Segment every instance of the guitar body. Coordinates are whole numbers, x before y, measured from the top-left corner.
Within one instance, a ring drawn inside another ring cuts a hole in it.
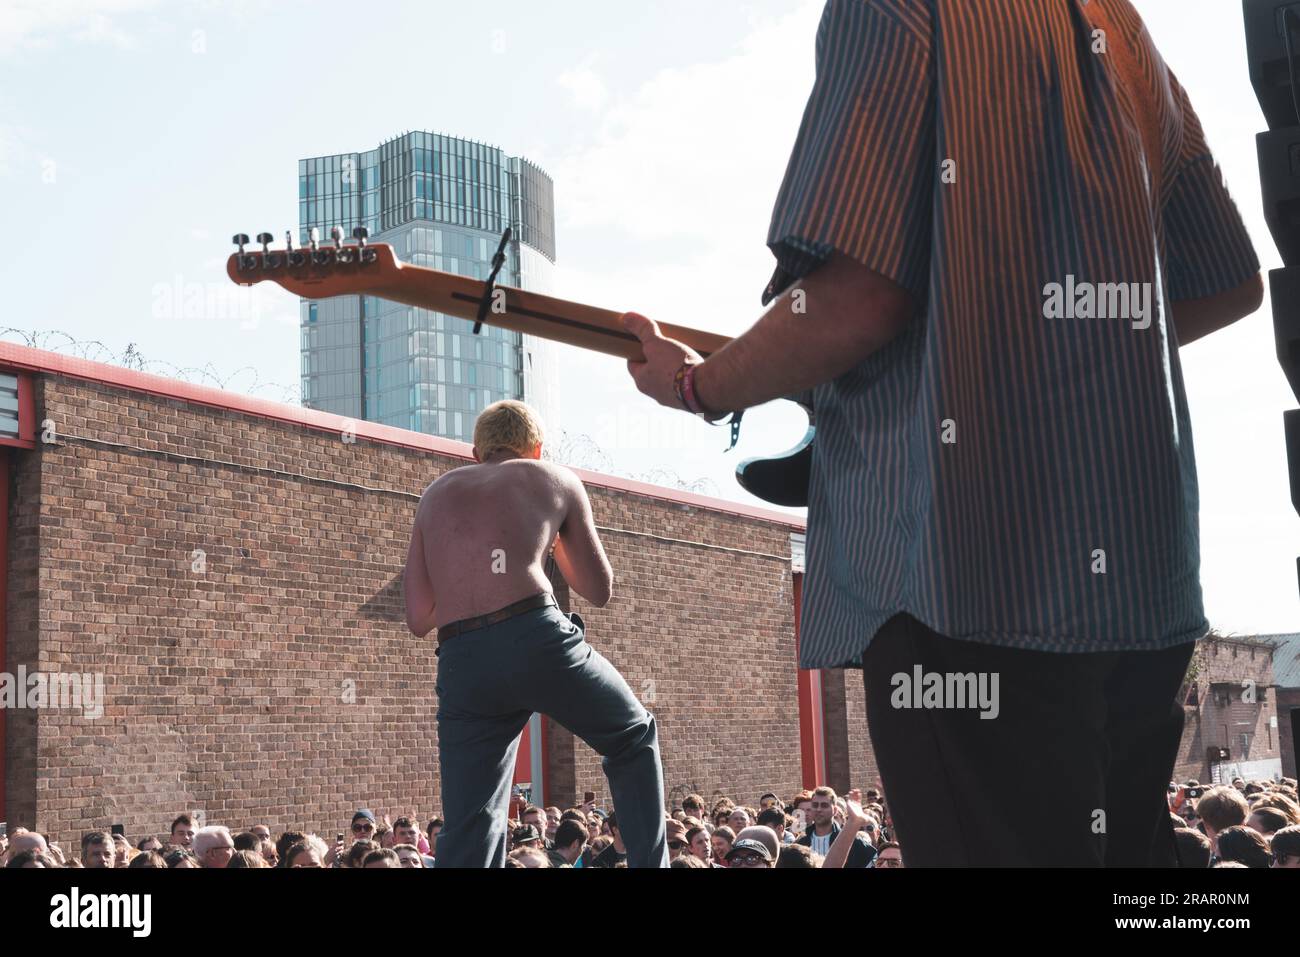
[[[306,299],[320,299],[345,295],[369,295],[636,361],[644,359],[639,339],[621,326],[622,313],[505,286],[399,261],[388,244],[344,243],[336,240],[335,245],[243,252],[231,255],[226,269],[231,280],[245,286],[268,280]],[[736,469],[737,480],[749,493],[774,504],[792,507],[806,506],[814,434],[809,393],[790,398],[809,412],[810,426],[798,444],[780,456],[746,459]],[[662,333],[685,344],[706,358],[730,342],[728,337],[667,323],[658,323]]]

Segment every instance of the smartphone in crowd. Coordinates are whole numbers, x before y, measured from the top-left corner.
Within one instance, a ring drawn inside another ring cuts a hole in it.
[[[125,836],[125,832],[124,825],[119,823],[111,825],[111,834],[114,836]]]

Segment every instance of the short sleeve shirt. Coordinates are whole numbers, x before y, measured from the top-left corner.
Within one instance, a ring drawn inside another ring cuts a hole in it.
[[[1186,94],[1168,69],[1129,0],[829,0],[816,37],[816,77],[773,212],[768,241],[778,265],[764,302],[839,251],[907,290],[917,311],[899,336],[852,370],[812,390],[817,432],[809,493],[800,667],[860,667],[861,655],[884,621],[905,612],[948,637],[1026,649],[1072,653],[1161,648],[1197,639],[1207,630],[1199,581],[1198,493],[1189,414],[1169,303],[1232,290],[1258,272],[1259,262]]]

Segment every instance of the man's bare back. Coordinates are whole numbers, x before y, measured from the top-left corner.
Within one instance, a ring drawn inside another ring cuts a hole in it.
[[[572,589],[599,607],[609,601],[613,575],[594,525],[585,488],[571,470],[538,459],[515,457],[453,469],[426,488],[417,510],[404,580],[408,627],[417,636],[451,622],[488,613],[536,593],[552,591],[542,563],[553,541],[557,566]]]

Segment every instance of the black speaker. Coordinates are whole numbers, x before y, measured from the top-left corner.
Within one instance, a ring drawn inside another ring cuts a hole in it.
[[[1243,0],[1248,58],[1252,84],[1270,129],[1300,125],[1300,107],[1293,92],[1293,73],[1299,66],[1294,57],[1300,54],[1300,0]]]

